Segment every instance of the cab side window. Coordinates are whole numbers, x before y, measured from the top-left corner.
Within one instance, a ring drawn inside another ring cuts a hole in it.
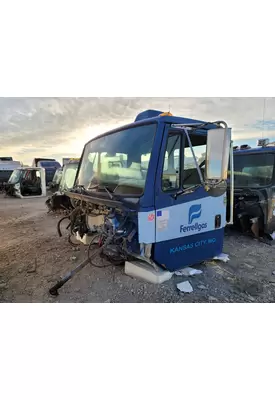
[[[200,179],[194,159],[191,150],[187,143],[184,152],[184,160],[183,183],[184,188],[191,186],[197,185],[201,184]],[[203,178],[204,176],[205,166],[206,144],[201,145],[197,145],[192,143],[193,149],[196,159],[197,163],[200,168]]]
[[[180,152],[181,147],[182,135],[170,133],[168,137],[165,154],[163,166],[162,177],[162,190],[166,192],[168,191],[177,190],[180,188],[180,166],[181,150]]]

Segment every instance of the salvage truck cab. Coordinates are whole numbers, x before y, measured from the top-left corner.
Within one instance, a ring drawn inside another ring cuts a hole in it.
[[[61,168],[61,166],[59,162],[54,159],[50,158],[34,158],[33,162],[32,163],[32,167],[39,167],[44,169],[46,174],[45,176],[46,182],[46,186],[49,186],[50,182],[52,182],[56,171],[57,169]]]
[[[59,167],[61,168],[56,169],[55,173],[51,182],[49,182],[49,190],[53,193],[57,191],[59,187],[60,183],[60,182],[62,178],[63,167]]]
[[[207,122],[174,116],[155,110],[147,110],[137,116],[134,123],[119,128],[94,138],[85,145],[76,177],[74,189],[66,193],[75,202],[76,212],[71,223],[71,230],[78,239],[89,245],[96,231],[101,237],[100,242],[109,258],[117,255],[126,260],[130,257],[143,260],[152,265],[172,271],[215,257],[222,252],[226,219],[226,198],[228,165],[231,143],[231,129],[223,122]],[[80,217],[76,216],[78,207]]]
[[[60,209],[71,210],[73,206],[71,199],[67,197],[65,193],[73,188],[78,167],[79,163],[79,158],[70,158],[67,163],[63,166],[59,182],[56,187],[56,191],[47,199],[45,203],[49,211],[56,211]]]
[[[256,148],[252,148],[248,145],[234,146],[234,227],[245,233],[252,233],[256,238],[265,237],[272,240],[275,239],[275,158],[275,143],[270,143],[268,139],[260,139]],[[227,205],[230,206],[230,200]],[[229,180],[231,178],[229,172]]]
[[[18,161],[14,161],[12,157],[0,157],[0,191],[4,189],[4,187],[8,181],[13,171],[17,168],[21,166],[21,163]]]
[[[23,168],[18,168],[13,171],[5,187],[5,191],[7,196],[17,197],[22,199],[32,197],[41,197],[46,196],[46,176],[44,168],[34,167],[21,167]]]

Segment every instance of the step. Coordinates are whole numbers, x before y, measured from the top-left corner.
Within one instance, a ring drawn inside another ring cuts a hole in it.
[[[164,282],[170,280],[173,275],[174,274],[170,272],[160,268],[157,268],[157,272],[150,264],[138,260],[134,261],[126,261],[125,266],[125,274],[135,278],[137,278],[150,283],[156,284],[160,284]]]

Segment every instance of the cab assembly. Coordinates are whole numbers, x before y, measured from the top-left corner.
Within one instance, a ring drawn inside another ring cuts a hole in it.
[[[22,167],[14,170],[4,188],[6,195],[19,198],[24,199],[31,197],[42,197],[46,196],[46,176],[45,169],[40,167]]]
[[[73,205],[72,201],[65,193],[73,188],[78,167],[79,163],[79,159],[70,159],[63,167],[63,168],[56,171],[52,182],[50,182],[49,189],[53,194],[47,199],[45,203],[48,209],[48,213],[58,211],[69,212],[73,209]]]
[[[87,143],[84,147],[73,188],[65,194],[73,201],[74,209],[68,217],[68,226],[70,238],[88,245],[88,258],[52,288],[49,293],[56,295],[60,287],[77,272],[89,263],[95,266],[126,263],[125,261],[136,261],[143,262],[155,271],[163,270],[171,273],[186,266],[193,265],[218,256],[222,252],[226,219],[226,203],[229,156],[234,157],[230,130],[224,121],[207,122],[174,116],[157,110],[147,110],[137,115],[135,122],[98,136]],[[231,212],[228,223],[232,223],[233,214]],[[234,188],[232,179],[231,192]]]
[[[229,181],[234,181],[234,197],[232,201],[233,207],[233,227],[245,234],[247,234],[268,244],[274,244],[275,232],[275,173],[274,169],[275,163],[275,143],[270,143],[268,139],[259,139],[257,148],[252,148],[248,145],[234,146],[234,152],[233,165],[229,168],[234,170],[234,176],[233,180],[229,173]],[[231,199],[228,202],[228,216],[230,213]]]

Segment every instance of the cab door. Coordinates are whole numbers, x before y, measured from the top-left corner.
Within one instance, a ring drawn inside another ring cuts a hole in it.
[[[156,261],[172,270],[197,263],[208,258],[212,258],[214,253],[222,250],[222,240],[217,240],[219,233],[213,234],[216,210],[224,200],[223,198],[216,198],[209,196],[201,183],[197,168],[184,131],[166,126],[158,162],[155,186],[155,206],[156,242],[154,248],[154,257]],[[201,164],[206,151],[206,135],[192,135],[192,146],[196,156],[197,162]],[[218,244],[220,249],[214,248]]]

